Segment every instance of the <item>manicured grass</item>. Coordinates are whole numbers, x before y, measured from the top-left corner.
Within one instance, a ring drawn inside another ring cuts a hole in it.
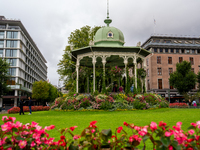
[[[178,122],[182,122],[182,129],[186,131],[190,124],[190,123],[195,122],[200,120],[200,109],[188,109],[162,108],[164,109],[147,110],[125,111],[115,111],[111,112],[107,111],[97,111],[91,112],[87,111],[81,112],[76,111],[72,112],[45,111],[34,112],[31,116],[26,113],[26,115],[12,114],[0,114],[1,119],[3,115],[9,116],[16,117],[16,120],[21,122],[25,124],[34,121],[38,123],[42,127],[51,125],[55,125],[57,129],[59,129],[74,126],[79,126],[73,131],[75,135],[76,134],[81,134],[82,130],[88,126],[90,122],[96,120],[98,126],[100,130],[107,129],[111,128],[114,133],[116,128],[117,127],[122,126],[126,129],[123,125],[124,120],[128,123],[133,123],[138,126],[149,125],[153,121],[157,123],[164,121],[171,127]],[[55,137],[57,141],[61,134],[57,130],[49,131],[50,137]],[[127,129],[128,132],[131,129]]]

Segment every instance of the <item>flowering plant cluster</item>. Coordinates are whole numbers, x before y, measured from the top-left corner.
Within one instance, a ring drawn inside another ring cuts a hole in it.
[[[105,129],[99,132],[99,128],[96,126],[97,121],[90,122],[89,126],[84,129],[79,135],[74,135],[73,132],[77,126],[73,126],[68,128],[64,128],[59,130],[61,136],[59,140],[55,141],[46,131],[55,129],[54,125],[47,126],[43,128],[35,122],[30,123],[24,125],[18,121],[15,122],[16,118],[12,117],[3,116],[1,120],[5,123],[1,125],[0,134],[0,149],[12,150],[13,149],[20,149],[24,150],[31,149],[44,149],[48,150],[53,149],[79,150],[86,149],[93,149],[93,150],[106,148],[113,149],[127,149],[136,150],[139,146],[146,150],[146,141],[149,140],[152,144],[152,149],[157,150],[200,150],[200,121],[191,124],[187,131],[183,131],[181,128],[182,123],[177,121],[177,124],[171,128],[164,122],[162,121],[158,124],[152,121],[151,124],[144,126],[138,126],[131,123],[124,122],[123,126],[117,127],[115,132],[113,133],[111,129]],[[128,133],[124,130],[124,126],[125,127],[129,128],[132,132]],[[72,137],[67,139],[66,135],[68,132]]]
[[[113,67],[112,67],[109,73],[111,73],[109,74],[116,77],[120,77],[124,72],[122,69],[117,66]]]
[[[119,109],[130,109],[128,110],[136,109],[140,109],[159,108],[164,108],[169,106],[169,103],[163,98],[154,94],[155,95],[151,94],[140,95],[142,94],[134,95],[132,94],[126,95],[123,93],[117,93],[119,94],[108,95],[102,94],[98,94],[98,95],[94,97],[90,95],[90,96],[85,95],[81,94],[80,95],[76,94],[74,96],[70,96],[62,98],[57,98],[51,107],[51,109],[68,110],[73,110],[88,109],[88,110],[92,109],[96,109],[111,110],[111,111]]]
[[[51,108],[48,106],[31,106],[31,110],[34,111],[47,111]],[[10,108],[7,112],[9,113],[7,114],[18,113],[20,112],[20,108],[18,107],[14,107]],[[23,106],[23,111],[25,112],[29,112],[29,107],[27,106]]]
[[[172,108],[188,108],[189,107],[188,104],[184,103],[170,103],[169,107]]]

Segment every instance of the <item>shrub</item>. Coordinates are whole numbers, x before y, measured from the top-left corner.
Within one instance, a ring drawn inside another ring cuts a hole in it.
[[[51,108],[48,106],[31,106],[31,110],[34,111],[47,111]],[[9,113],[7,114],[19,113],[20,112],[20,108],[18,107],[13,107],[7,111]],[[29,107],[27,106],[23,106],[23,111],[25,112],[29,112]]]
[[[188,108],[189,106],[185,103],[170,103],[169,107],[172,108]]]

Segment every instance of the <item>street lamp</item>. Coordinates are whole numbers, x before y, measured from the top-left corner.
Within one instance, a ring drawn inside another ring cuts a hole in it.
[[[21,91],[19,91],[19,100],[20,102]]]

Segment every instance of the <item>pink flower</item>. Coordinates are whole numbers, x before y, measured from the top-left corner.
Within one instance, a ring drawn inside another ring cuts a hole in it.
[[[195,134],[194,133],[194,130],[192,129],[187,132],[191,135]]]
[[[169,148],[169,150],[173,150],[173,146],[170,145]]]
[[[91,132],[94,133],[95,131],[95,129],[92,129]]]
[[[6,137],[2,139],[0,137],[0,146],[1,146],[7,142],[4,141],[8,138]]]
[[[75,128],[77,128],[77,126],[74,126],[69,128],[71,131],[74,131]]]
[[[7,120],[9,118],[6,116],[2,116],[2,121]]]
[[[27,144],[27,141],[24,141],[20,140],[19,145],[19,146],[22,150]]]
[[[32,140],[31,147],[34,147],[36,144],[35,145],[34,141],[33,142]]]
[[[153,131],[157,129],[157,124],[155,122],[151,122],[150,127]]]
[[[165,134],[166,137],[169,137],[173,134],[170,132],[166,131]]]
[[[176,126],[177,125],[179,127],[181,127],[182,123],[183,122],[177,122]]]
[[[79,135],[75,135],[73,138],[73,140],[78,139],[81,137]]]

